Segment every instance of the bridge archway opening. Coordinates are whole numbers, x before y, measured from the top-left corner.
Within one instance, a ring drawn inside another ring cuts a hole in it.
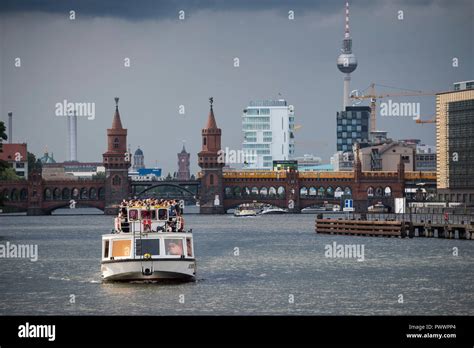
[[[104,200],[105,198],[105,189],[104,187],[100,187],[98,191],[98,196],[99,200]]]
[[[87,188],[83,187],[82,189],[81,187],[80,198],[81,200],[85,200],[89,199],[88,191]]]
[[[277,190],[277,197],[281,199],[285,198],[285,188],[283,186],[279,186]]]
[[[196,193],[192,191],[185,187],[179,185],[168,183],[163,183],[149,187],[137,194],[137,198],[147,198],[172,199],[181,199],[194,202],[194,204],[197,200]]]
[[[65,200],[69,200],[71,197],[71,193],[69,189],[70,188],[63,188],[62,193],[62,199]]]
[[[97,204],[79,201],[72,205],[70,201],[63,201],[54,206],[49,208],[46,212],[52,215],[103,215],[103,209]]]
[[[74,187],[71,191],[71,198],[75,200],[79,200],[80,194],[80,192],[78,188]]]
[[[277,192],[275,186],[274,188],[273,186],[269,188],[269,193],[268,191],[269,198],[273,198],[276,197]]]
[[[9,201],[10,199],[10,192],[6,187],[2,192],[2,193],[1,197],[3,201]]]
[[[28,198],[28,190],[26,188],[22,188],[24,189],[21,189],[20,194],[20,201],[26,201]]]
[[[11,192],[11,196],[10,197],[11,201],[19,201],[19,191],[15,188],[13,188]]]

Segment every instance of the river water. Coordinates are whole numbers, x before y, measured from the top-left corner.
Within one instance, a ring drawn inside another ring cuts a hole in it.
[[[38,244],[38,259],[35,263],[26,259],[0,258],[0,315],[289,315],[474,315],[474,241],[416,238],[408,239],[317,235],[314,231],[314,214],[249,217],[186,215],[186,225],[193,229],[197,267],[197,282],[181,284],[133,284],[101,283],[100,272],[101,234],[109,232],[112,227],[112,217],[100,215],[57,215],[40,217],[0,216],[0,244]],[[352,258],[330,258],[325,256],[325,246],[339,244],[357,244],[364,247],[364,262]]]

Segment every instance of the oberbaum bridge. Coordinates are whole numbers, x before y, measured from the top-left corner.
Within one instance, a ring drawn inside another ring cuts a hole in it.
[[[405,172],[403,163],[400,161],[397,172],[362,171],[358,154],[356,154],[353,171],[329,172],[302,172],[292,169],[273,171],[248,171],[224,170],[224,164],[219,159],[222,131],[217,126],[211,98],[210,109],[206,125],[202,132],[202,147],[197,159],[201,170],[196,180],[168,180],[144,182],[136,182],[129,179],[130,156],[127,152],[127,129],[123,128],[116,97],[116,105],[111,128],[107,130],[107,150],[103,155],[103,164],[105,168],[105,178],[86,180],[45,180],[38,171],[30,173],[28,180],[0,181],[0,192],[4,207],[12,208],[16,211],[26,211],[28,215],[48,215],[57,208],[71,207],[71,203],[76,206],[93,207],[100,209],[106,214],[116,214],[118,205],[124,199],[135,197],[182,198],[199,203],[200,214],[221,214],[241,204],[257,202],[270,204],[297,213],[306,207],[317,206],[326,202],[340,204],[347,199],[351,199],[356,212],[366,212],[368,207],[379,202],[394,209],[394,199],[404,197],[405,188],[417,188],[421,182],[427,188],[436,186],[436,177],[434,172]]]

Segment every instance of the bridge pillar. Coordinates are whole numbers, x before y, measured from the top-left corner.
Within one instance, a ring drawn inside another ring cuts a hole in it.
[[[119,98],[115,98],[116,104],[116,108],[113,120],[112,127],[107,130],[108,146],[107,151],[103,155],[103,162],[106,174],[105,189],[105,205],[104,214],[109,215],[113,215],[117,214],[118,206],[122,200],[127,198],[130,194],[131,185],[128,176],[128,169],[130,166],[130,155],[127,151],[126,143],[127,139],[127,129],[123,128],[122,125],[118,107],[118,102]]]
[[[290,213],[300,213],[300,203],[299,196],[300,190],[299,185],[298,170],[291,169],[287,172],[286,181],[286,207]]]
[[[206,126],[202,131],[202,148],[198,155],[198,165],[202,168],[201,175],[200,214],[225,214],[224,208],[223,169],[225,162],[225,157],[221,147],[221,129],[217,127],[212,104],[214,98],[210,98],[211,105]]]

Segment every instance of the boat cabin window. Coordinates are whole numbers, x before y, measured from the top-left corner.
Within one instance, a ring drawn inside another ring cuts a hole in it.
[[[104,258],[108,258],[109,256],[109,246],[110,242],[109,240],[105,240],[104,247]]]
[[[126,257],[130,256],[131,252],[131,240],[114,240],[112,246],[112,257]]]
[[[129,219],[130,221],[137,220],[138,218],[138,210],[136,209],[130,209],[129,212]]]
[[[183,250],[183,240],[181,239],[165,239],[165,245],[166,255],[184,255]]]
[[[153,210],[141,210],[141,218],[142,220],[149,219],[155,219],[156,212]]]
[[[168,209],[166,208],[162,208],[158,209],[158,220],[161,221],[166,221],[168,218]]]
[[[192,257],[193,255],[192,245],[191,238],[187,238],[186,240],[187,254],[188,257]]]
[[[159,255],[160,253],[160,240],[158,239],[138,239],[134,242],[136,243],[135,248],[135,255],[138,256],[143,256],[146,254],[155,255]]]

